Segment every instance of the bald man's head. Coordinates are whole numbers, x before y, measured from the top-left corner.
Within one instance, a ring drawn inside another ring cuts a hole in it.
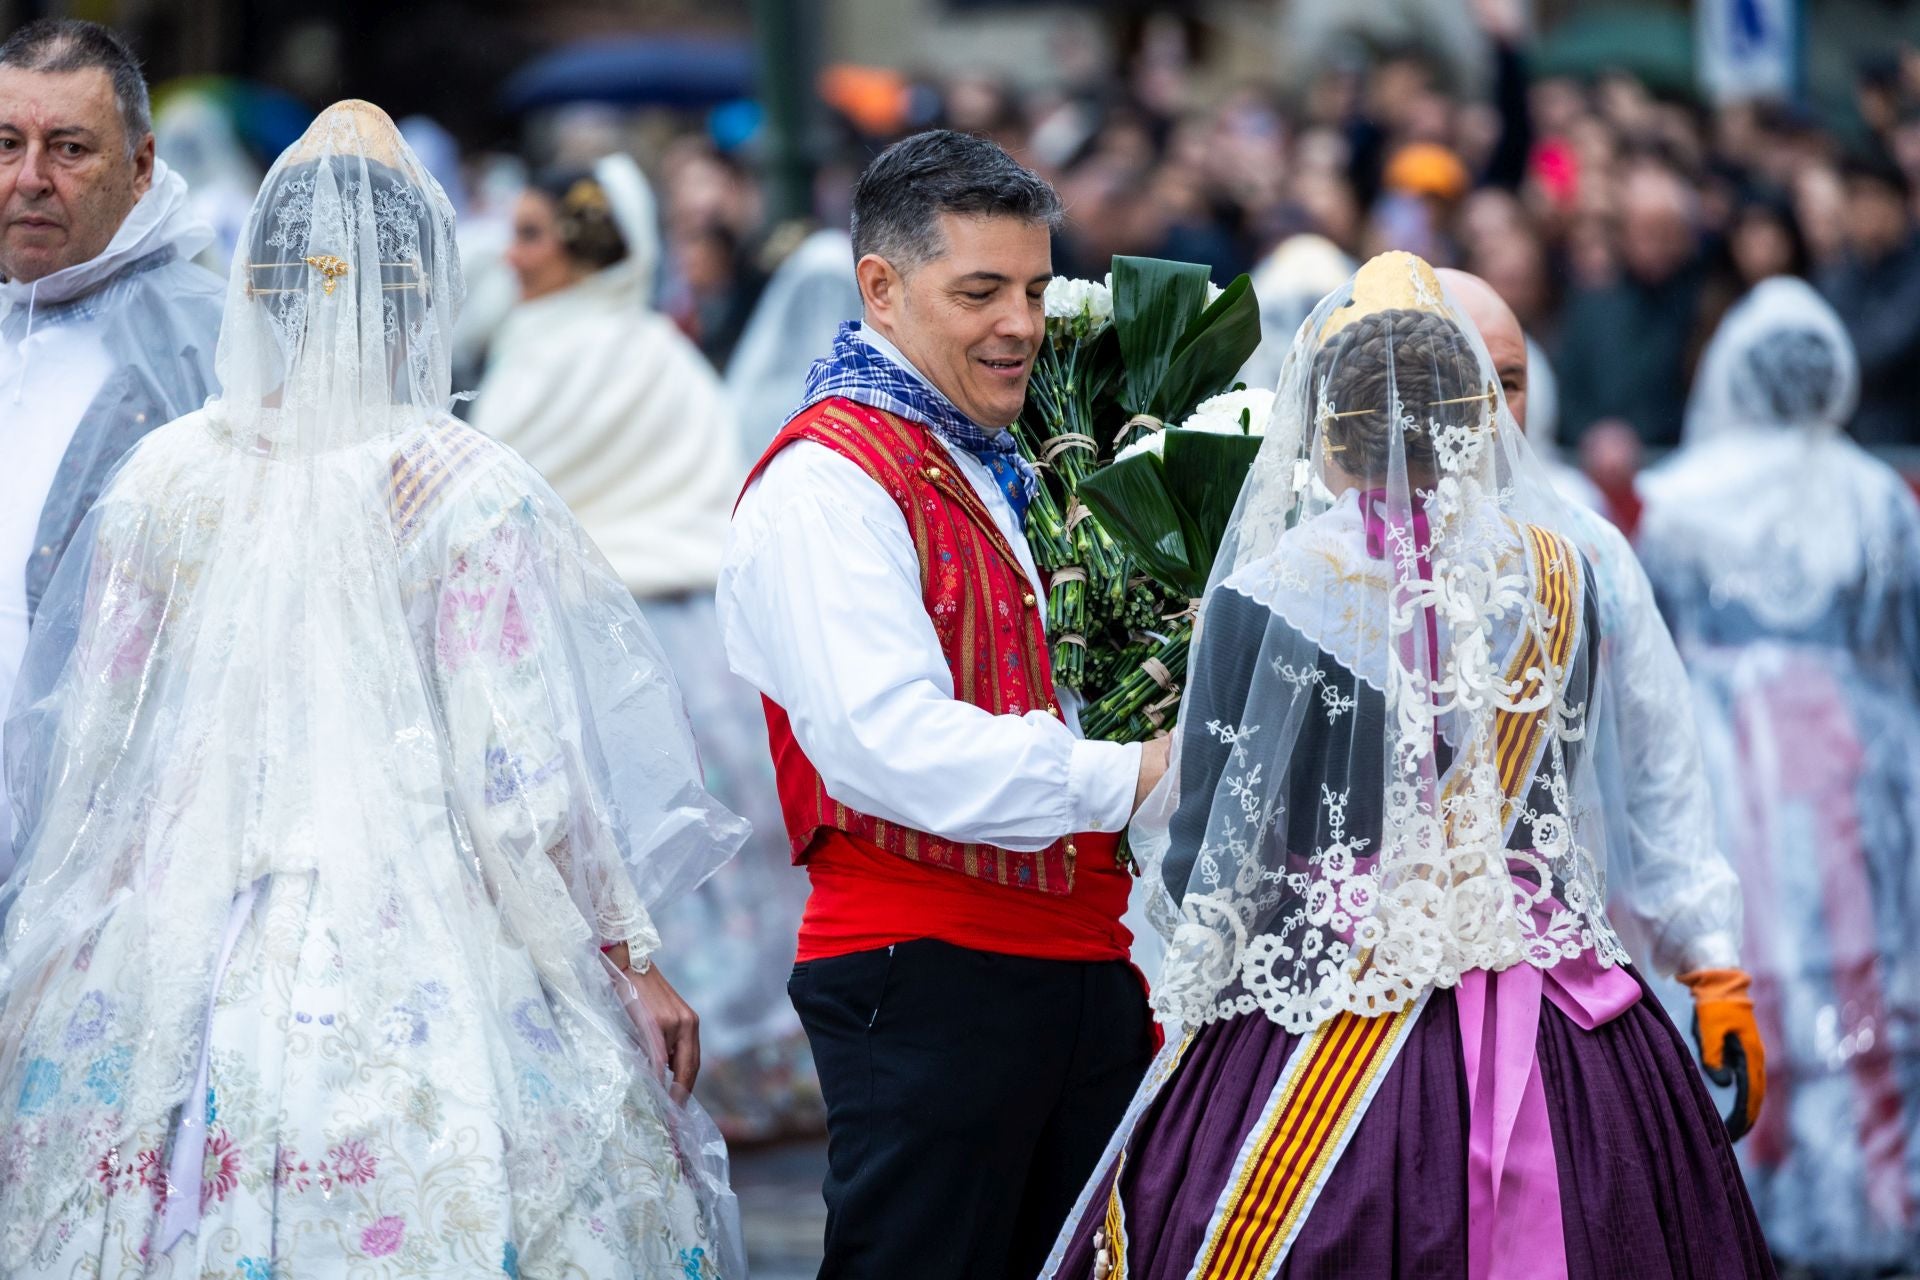
[[[1528,382],[1528,354],[1524,331],[1514,312],[1493,288],[1478,276],[1453,268],[1440,268],[1437,273],[1454,301],[1479,332],[1491,359],[1510,411],[1518,425],[1525,431]]]

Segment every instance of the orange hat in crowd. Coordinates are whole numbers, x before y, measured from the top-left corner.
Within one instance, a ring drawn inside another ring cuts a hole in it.
[[[1436,143],[1414,143],[1404,147],[1394,154],[1384,173],[1384,183],[1389,189],[1406,194],[1454,200],[1465,194],[1472,182],[1464,163],[1449,149]]]
[[[911,102],[910,84],[905,76],[892,69],[842,63],[825,67],[818,76],[818,89],[822,100],[843,114],[862,132],[876,136],[886,136],[899,132],[907,122]]]

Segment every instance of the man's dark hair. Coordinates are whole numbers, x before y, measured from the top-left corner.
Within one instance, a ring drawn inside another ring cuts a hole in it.
[[[107,73],[125,126],[127,154],[132,155],[152,130],[148,88],[137,57],[119,35],[107,27],[90,21],[69,19],[41,19],[26,24],[0,44],[0,66],[40,73],[65,73],[97,68]]]
[[[1010,217],[1055,227],[1064,212],[1054,189],[991,140],[943,129],[915,134],[887,148],[863,171],[854,193],[850,230],[855,260],[874,253],[905,273],[944,252],[936,220],[940,213]]]

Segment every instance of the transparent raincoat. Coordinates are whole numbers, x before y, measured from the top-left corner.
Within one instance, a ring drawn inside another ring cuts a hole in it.
[[[1769,1244],[1784,1258],[1816,1266],[1912,1265],[1920,1245],[1920,956],[1912,940],[1920,919],[1920,507],[1901,478],[1842,433],[1858,397],[1858,363],[1844,327],[1826,303],[1800,280],[1767,280],[1730,311],[1706,352],[1687,415],[1682,449],[1643,479],[1639,553],[1686,664],[1718,816],[1718,839],[1739,874],[1745,905],[1744,955],[1768,1052],[1768,1103],[1740,1155]]]
[[[697,884],[744,839],[744,825],[705,793],[677,688],[629,594],[547,486],[511,452],[449,418],[449,338],[462,291],[450,207],[382,112],[353,101],[328,109],[270,171],[240,241],[217,358],[223,396],[150,436],[125,462],[88,518],[42,606],[5,739],[22,862],[0,895],[0,1273],[402,1275],[737,1275],[741,1265],[723,1149],[698,1111],[675,1104],[599,948],[624,941],[644,966],[660,902]]]

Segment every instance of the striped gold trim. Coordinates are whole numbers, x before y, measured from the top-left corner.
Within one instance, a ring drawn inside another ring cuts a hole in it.
[[[1280,1097],[1243,1148],[1253,1155],[1242,1160],[1192,1275],[1201,1280],[1252,1280],[1269,1274],[1291,1242],[1319,1185],[1364,1111],[1375,1080],[1390,1061],[1415,1014],[1410,1007],[1393,1014],[1366,1018],[1345,1011],[1317,1028],[1297,1053],[1298,1068],[1289,1072]]]
[[[389,506],[390,520],[397,539],[404,543],[416,532],[424,515],[445,492],[454,479],[468,470],[487,447],[486,437],[469,426],[448,422],[395,457],[390,465]]]

